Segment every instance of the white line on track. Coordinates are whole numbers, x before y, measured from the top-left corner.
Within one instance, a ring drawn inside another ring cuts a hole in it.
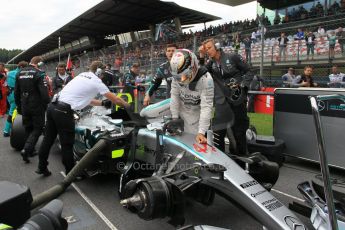
[[[299,198],[283,192],[275,189],[272,189],[270,190],[275,192],[291,198],[304,203],[304,200]]]
[[[97,207],[81,190],[78,186],[73,183],[71,185],[88,204],[96,213],[105,223],[111,230],[118,230],[111,222]],[[61,171],[60,174],[64,176],[62,177],[66,177],[65,173]]]

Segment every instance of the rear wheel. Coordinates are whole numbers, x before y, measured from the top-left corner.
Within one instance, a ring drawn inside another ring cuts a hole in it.
[[[22,116],[18,114],[17,114],[13,122],[12,127],[10,138],[10,144],[14,149],[18,150],[18,151],[23,149],[25,142],[25,130],[23,125],[22,124]]]

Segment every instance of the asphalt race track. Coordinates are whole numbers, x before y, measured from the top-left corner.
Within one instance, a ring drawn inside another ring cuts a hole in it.
[[[100,175],[92,178],[88,178],[73,184],[60,198],[64,204],[63,216],[69,221],[69,229],[73,230],[82,229],[97,230],[106,229],[124,229],[128,230],[141,229],[176,229],[167,223],[168,219],[164,219],[148,221],[143,220],[126,210],[120,204],[117,192],[118,186],[118,176],[110,175]],[[0,174],[0,179],[10,181],[29,186],[33,195],[37,194],[53,186],[63,179],[63,173],[64,169],[61,160],[61,154],[55,145],[52,149],[49,160],[49,168],[53,174],[49,177],[43,177],[34,173],[38,162],[38,157],[30,158],[32,163],[26,164],[23,162],[19,152],[15,151],[10,147],[9,138],[4,138],[1,134],[0,141],[0,157],[1,161]],[[261,230],[263,226],[239,208],[234,206],[223,198],[217,196],[213,205],[207,207],[196,202],[188,201],[186,211],[186,225],[191,224],[198,225],[203,224],[232,229],[248,229],[252,230],[256,229]],[[321,171],[315,165],[293,159],[287,159],[280,171],[280,178],[271,193],[286,205],[291,202],[302,198],[296,187],[298,183],[311,179]],[[313,229],[308,218],[298,215],[309,229]],[[343,175],[343,172],[339,170],[334,170],[334,176]],[[2,118],[1,125],[1,129],[6,118]]]

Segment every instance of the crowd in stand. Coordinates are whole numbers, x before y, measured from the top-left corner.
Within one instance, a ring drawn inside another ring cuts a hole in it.
[[[294,68],[290,67],[287,72],[281,77],[282,81],[282,87],[319,87],[319,86],[315,81],[313,75],[313,70],[314,70],[313,66],[309,65],[307,65],[306,67],[305,65],[303,72],[299,75],[295,75],[295,71]],[[331,73],[327,78],[325,81],[327,82],[327,86],[333,88],[344,88],[345,86],[345,74],[340,71],[337,65],[333,65],[331,69]]]
[[[226,52],[235,52],[241,54],[248,63],[252,63],[253,60],[259,61],[262,34],[259,25],[259,17],[256,19],[225,23],[217,26],[210,26],[202,30],[194,32],[190,30],[172,38],[168,38],[163,41],[154,41],[145,39],[119,46],[108,47],[99,51],[88,52],[75,58],[75,65],[77,70],[79,65],[85,68],[94,60],[99,60],[105,63],[112,63],[114,70],[127,69],[134,63],[138,63],[141,67],[143,75],[147,76],[151,76],[155,73],[152,73],[165,58],[165,46],[167,41],[173,41],[178,47],[182,47],[190,49],[199,45],[201,41],[209,37],[216,37]],[[296,49],[303,57],[314,59],[315,55],[322,54],[325,59],[327,57],[331,59],[335,58],[335,51],[340,52],[344,55],[345,33],[341,27],[326,30],[321,26],[317,29],[317,25],[310,28],[300,28],[295,34],[290,30],[277,35],[277,32],[271,32],[272,28],[270,25],[279,23],[277,17],[272,24],[267,16],[261,19],[264,25],[265,45],[272,47],[272,52],[264,53],[265,58],[272,56],[272,60],[279,62],[286,60],[286,55],[291,56],[296,59]],[[308,11],[302,6],[295,10],[286,14],[286,18],[280,19],[280,22],[285,23],[312,17],[325,16],[324,8],[319,2]],[[345,4],[335,2],[328,7],[327,14],[334,15],[343,12]],[[320,43],[327,48],[319,50]],[[297,49],[296,41],[299,41]],[[341,22],[339,25],[344,26]]]
[[[300,5],[298,9],[292,8],[291,12],[286,12],[286,16],[281,17],[279,15],[277,10],[273,23],[275,25],[282,23],[286,23],[296,21],[304,20],[308,18],[316,18],[321,17],[325,15],[336,15],[345,12],[345,1],[342,1],[341,4],[335,1],[326,10],[326,12],[324,6],[319,2],[317,2],[317,4],[312,6],[309,11],[306,10],[303,5]]]

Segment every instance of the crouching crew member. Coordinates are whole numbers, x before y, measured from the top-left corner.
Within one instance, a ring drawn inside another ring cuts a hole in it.
[[[103,64],[99,61],[95,61],[91,63],[89,72],[85,72],[78,75],[63,88],[60,93],[56,95],[48,106],[47,112],[46,133],[39,151],[39,163],[36,173],[48,176],[52,173],[47,169],[48,159],[50,149],[58,133],[62,151],[62,159],[67,175],[75,164],[73,156],[73,148],[75,132],[75,123],[73,114],[75,110],[81,110],[89,105],[110,107],[112,102],[117,105],[127,108],[131,106],[122,99],[111,93],[107,87],[96,74],[97,69],[103,68]],[[106,100],[100,101],[93,98],[98,94],[103,95],[111,101]]]
[[[185,132],[196,134],[196,141],[203,144],[207,143],[206,132],[209,128],[212,115],[213,102],[214,96],[214,86],[212,78],[205,67],[199,67],[197,58],[194,53],[186,49],[177,49],[170,61],[173,79],[171,87],[171,98],[170,109],[172,114],[172,118],[175,119],[180,118],[184,120],[184,128]]]
[[[16,79],[16,77],[20,70],[28,65],[28,63],[24,61],[20,61],[22,62],[19,62],[16,69],[9,72],[7,76],[8,95],[7,99],[10,106],[9,112],[5,126],[3,132],[4,137],[9,137],[10,135],[11,130],[12,126],[12,117],[13,113],[16,108],[16,105],[14,95],[14,91]]]
[[[227,127],[231,127],[232,133],[233,133],[237,148],[229,150],[233,154],[243,155],[247,154],[246,131],[249,126],[249,119],[247,115],[247,94],[248,88],[253,78],[253,75],[250,71],[249,66],[245,63],[240,55],[236,54],[225,54],[220,47],[220,44],[213,39],[207,39],[199,49],[201,64],[204,64],[204,57],[206,52],[210,59],[205,66],[212,76],[215,84],[215,116],[213,122],[213,130],[216,135],[215,139],[215,143],[220,150],[225,151],[225,143],[224,139],[227,132]],[[234,119],[233,125],[230,122]],[[233,114],[233,118],[231,118],[231,114]]]
[[[23,125],[25,129],[26,135],[26,141],[22,153],[23,160],[27,163],[31,162],[28,157],[35,155],[34,149],[38,139],[42,132],[45,122],[45,113],[47,105],[50,100],[48,93],[47,83],[45,80],[45,74],[38,68],[38,64],[42,62],[42,57],[36,56],[31,59],[29,66],[25,67],[18,73],[15,84],[15,88],[14,95],[18,113],[22,115],[22,119]]]

